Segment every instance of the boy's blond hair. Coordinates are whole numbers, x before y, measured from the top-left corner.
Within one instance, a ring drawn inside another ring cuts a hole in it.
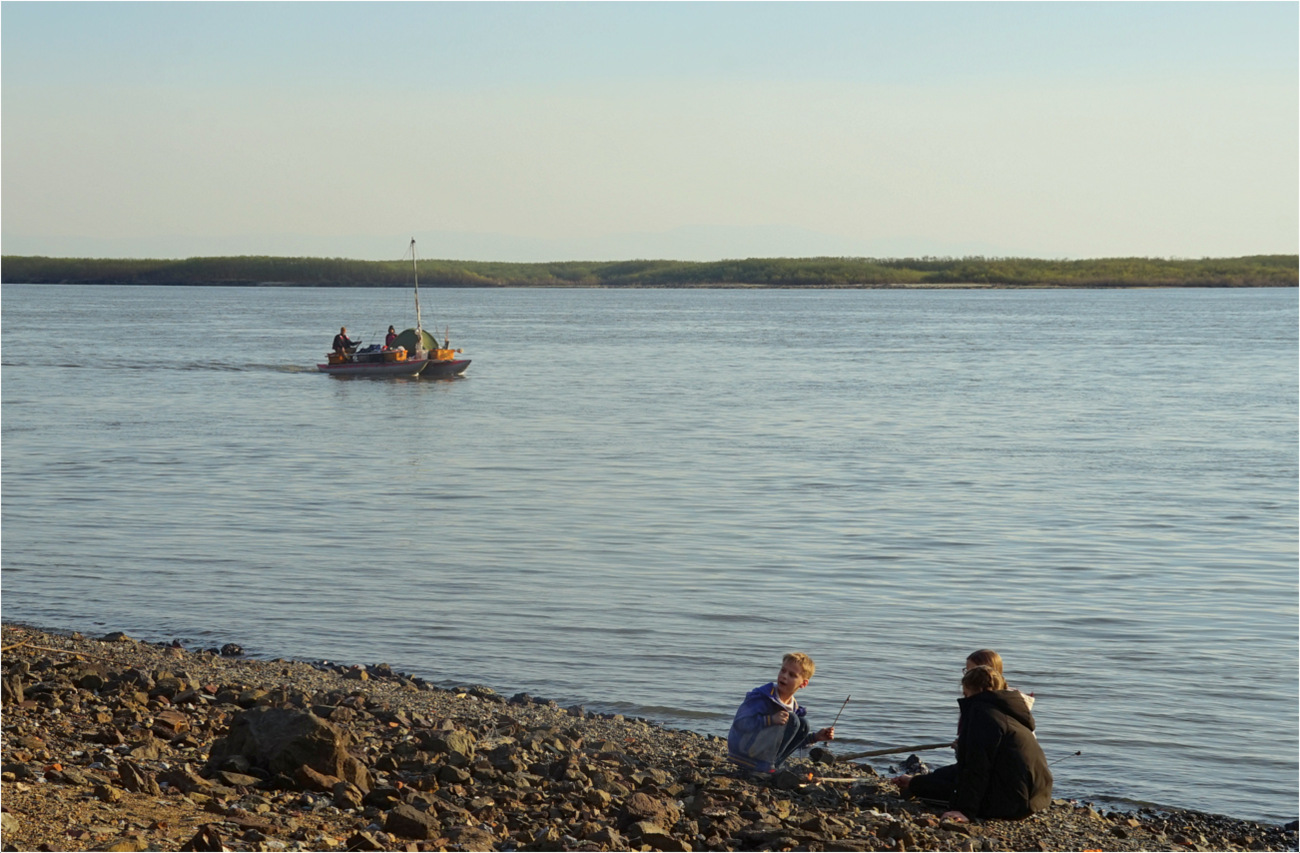
[[[804,679],[811,679],[815,671],[815,665],[812,659],[807,654],[800,652],[792,652],[785,655],[782,660],[783,665],[793,662],[797,665]]]

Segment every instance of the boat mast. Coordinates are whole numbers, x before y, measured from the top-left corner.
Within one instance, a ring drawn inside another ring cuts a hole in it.
[[[410,248],[412,257],[414,281],[414,298],[417,322],[416,327],[417,336],[416,349],[423,350],[423,332],[419,300],[418,285],[418,267],[416,263],[416,254],[415,239],[411,238]]]

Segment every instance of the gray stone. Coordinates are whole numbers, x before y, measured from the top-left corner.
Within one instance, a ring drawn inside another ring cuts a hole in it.
[[[384,830],[395,835],[416,840],[426,840],[437,837],[441,828],[435,816],[406,804],[399,804],[390,811],[385,819]]]

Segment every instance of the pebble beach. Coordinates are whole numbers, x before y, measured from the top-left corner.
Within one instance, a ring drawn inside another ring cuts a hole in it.
[[[206,650],[139,641],[120,633],[91,637],[3,625],[3,754],[0,768],[3,850],[351,850],[584,851],[811,850],[1296,850],[1297,828],[1184,810],[1111,811],[1086,803],[1056,798],[1049,809],[1023,821],[944,822],[943,806],[907,799],[872,765],[836,760],[833,749],[813,749],[775,774],[752,778],[727,762],[724,740],[617,715],[600,715],[524,694],[506,697],[481,684],[444,689],[386,666],[245,658],[236,644]]]

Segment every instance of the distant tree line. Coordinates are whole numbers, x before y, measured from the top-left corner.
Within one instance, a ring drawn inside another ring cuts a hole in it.
[[[511,263],[421,260],[420,285],[434,287],[715,287],[836,288],[905,286],[1214,287],[1297,287],[1300,255],[1259,255],[1246,257],[1179,260],[1144,258],[1115,258],[1084,260],[1050,260],[986,257],[882,259],[831,257],[794,259],[778,258],[691,262],[652,260],[605,262]],[[0,260],[0,283],[81,284],[400,287],[412,285],[410,262],[254,256],[195,258],[180,260],[50,258],[39,256],[3,256]]]

